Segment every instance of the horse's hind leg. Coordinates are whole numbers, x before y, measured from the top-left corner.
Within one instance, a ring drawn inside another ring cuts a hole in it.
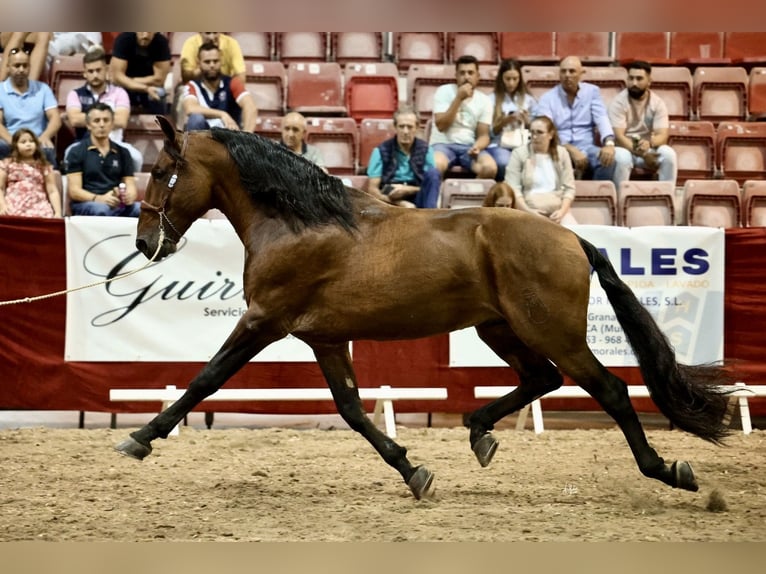
[[[377,428],[365,413],[360,399],[356,380],[348,350],[348,344],[341,345],[312,345],[317,360],[331,391],[339,413],[351,428],[364,436],[387,463],[399,471],[415,497],[419,499],[430,495],[430,488],[434,475],[423,466],[413,467],[406,457],[406,450]]]
[[[475,411],[469,418],[471,448],[482,466],[487,466],[494,455],[498,442],[490,432],[497,421],[517,411],[538,398],[562,385],[563,379],[557,368],[546,358],[525,345],[505,322],[495,322],[480,325],[476,327],[479,337],[501,358],[517,371],[521,384],[512,392],[491,402]]]
[[[197,405],[205,398],[219,390],[228,379],[265,347],[283,335],[273,335],[269,329],[255,328],[256,322],[251,315],[245,314],[222,347],[194,378],[190,383],[186,391],[178,400],[140,429],[130,434],[130,438],[115,446],[118,452],[141,460],[152,452],[151,441],[157,438],[166,438],[172,429]]]

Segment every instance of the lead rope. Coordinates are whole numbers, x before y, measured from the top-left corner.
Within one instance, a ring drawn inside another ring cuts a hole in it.
[[[0,301],[0,306],[22,303],[30,303],[36,301],[50,298],[98,286],[107,284],[116,280],[125,278],[141,271],[153,263],[158,254],[160,249],[163,244],[165,236],[164,228],[162,224],[162,220],[160,220],[159,233],[159,238],[157,248],[151,258],[141,267],[132,271],[117,275],[111,278],[70,289],[63,290],[52,293],[31,297],[27,297],[14,300],[4,301]]]

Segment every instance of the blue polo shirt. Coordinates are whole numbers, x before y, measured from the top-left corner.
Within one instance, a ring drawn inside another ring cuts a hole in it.
[[[48,120],[45,111],[58,106],[57,101],[50,87],[42,82],[30,80],[28,90],[22,94],[17,93],[13,88],[11,79],[7,78],[0,86],[0,107],[3,111],[5,125],[12,136],[20,128],[27,128],[34,132],[38,137],[44,132],[48,124]]]
[[[401,150],[397,144],[396,149],[397,167],[396,172],[392,181],[398,183],[415,181],[415,177],[409,164],[410,156]],[[383,173],[383,164],[379,148],[375,147],[371,154],[367,170],[368,177],[373,178],[381,177]],[[430,169],[435,167],[433,150],[429,145],[423,169],[424,173]]]

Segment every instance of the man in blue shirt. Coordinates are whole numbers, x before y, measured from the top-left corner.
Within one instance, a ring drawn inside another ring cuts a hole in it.
[[[433,152],[427,142],[414,136],[418,125],[416,113],[412,107],[403,105],[393,115],[396,136],[383,142],[372,151],[367,171],[368,180],[368,192],[390,203],[406,207],[433,208],[437,207],[441,182],[439,170],[435,168]]]
[[[28,54],[22,50],[14,49],[7,54],[9,70],[9,76],[0,86],[0,159],[7,157],[11,152],[11,143],[13,134],[22,127],[32,130],[41,142],[42,150],[51,164],[56,168],[55,147],[52,141],[62,125],[57,101],[50,87],[45,83],[29,79],[30,62]]]
[[[572,55],[560,61],[560,83],[542,95],[534,111],[533,116],[548,116],[556,126],[561,144],[569,151],[577,179],[585,179],[589,177],[600,180],[612,179],[614,170],[615,138],[599,88],[595,85],[580,81],[584,71],[580,59]],[[597,133],[601,146],[595,144]]]

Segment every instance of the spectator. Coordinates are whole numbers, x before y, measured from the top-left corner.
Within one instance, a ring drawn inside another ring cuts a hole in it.
[[[25,51],[29,56],[29,72],[28,76],[30,80],[39,81],[45,72],[51,32],[2,32],[0,36],[0,49],[3,53],[3,57],[0,61],[0,81],[4,81],[10,73],[8,56],[15,50]]]
[[[498,182],[491,187],[482,205],[484,207],[492,207],[515,208],[516,204],[515,195],[510,186],[504,182]]]
[[[552,120],[545,116],[538,116],[533,118],[530,124],[530,141],[528,145],[515,148],[511,155],[506,176],[506,182],[514,191],[517,209],[545,217],[557,223],[573,224],[577,222],[569,211],[571,205],[575,197],[575,182],[571,160],[565,146],[560,145],[556,127]]]
[[[186,126],[188,130],[200,130],[216,127],[253,132],[257,117],[257,109],[254,98],[246,89],[241,77],[230,77],[221,73],[220,50],[214,43],[207,43],[200,46],[198,55],[201,71],[201,79],[189,81],[183,101],[184,110],[188,117]]]
[[[38,139],[43,152],[51,166],[57,166],[53,141],[61,126],[61,119],[56,98],[48,84],[29,79],[30,63],[30,56],[22,50],[13,48],[2,60],[8,62],[10,75],[0,86],[0,159],[8,156],[11,152],[12,135],[22,127],[30,129]]]
[[[132,158],[135,171],[141,171],[143,164],[143,157],[140,151],[133,146],[123,141],[123,131],[127,126],[131,108],[128,93],[121,87],[113,84],[107,80],[107,65],[106,54],[101,46],[94,46],[84,54],[83,61],[85,84],[69,92],[66,103],[66,113],[63,119],[65,124],[74,130],[76,141],[68,147],[64,154],[64,163],[66,164],[68,151],[87,134],[86,121],[86,114],[90,107],[97,102],[105,103],[111,107],[114,112],[114,129],[110,135],[110,139],[128,149]]]
[[[561,143],[567,150],[572,160],[577,179],[613,179],[615,145],[613,132],[598,86],[580,81],[584,71],[579,58],[570,55],[560,62],[560,83],[542,95],[538,104],[533,113],[537,116],[548,116],[556,126]],[[600,137],[601,146],[595,145],[596,129]]]
[[[35,217],[61,217],[62,213],[61,194],[56,184],[53,168],[46,158],[34,133],[26,128],[21,128],[14,133],[12,140],[12,151],[10,157],[0,161],[0,215],[9,215]]]
[[[495,80],[494,91],[489,95],[493,111],[491,130],[491,142],[487,150],[493,157],[497,165],[497,173],[495,178],[499,183],[504,180],[506,166],[510,158],[511,151],[516,147],[528,144],[528,136],[529,114],[536,104],[535,98],[528,92],[522,73],[521,65],[516,59],[505,59],[500,64]]]
[[[437,208],[441,181],[441,176],[434,163],[434,154],[427,142],[415,136],[418,125],[416,112],[412,107],[403,105],[394,113],[393,118],[396,135],[383,142],[372,151],[367,168],[369,192],[392,204],[408,207]]]
[[[304,141],[306,134],[306,121],[304,116],[297,112],[290,112],[283,117],[281,130],[282,134],[281,141],[282,145],[320,167],[327,173],[327,170],[320,150],[315,146],[308,144]]]
[[[644,61],[635,61],[628,66],[628,88],[620,92],[612,101],[608,111],[616,141],[614,183],[618,190],[621,183],[628,180],[634,166],[658,172],[659,181],[671,181],[675,186],[677,174],[677,159],[675,150],[667,144],[669,131],[669,115],[664,101],[654,92],[650,90],[651,82],[651,65]]]
[[[133,113],[167,114],[165,82],[170,69],[171,57],[168,39],[159,32],[122,32],[115,38],[110,65],[111,78],[114,83],[126,89],[129,95]]]
[[[67,176],[68,192],[72,202],[71,207],[73,215],[122,216],[138,217],[141,208],[136,202],[137,194],[132,161],[128,150],[109,139],[113,126],[115,113],[107,103],[97,102],[91,106],[86,115],[86,125],[90,133],[73,147],[69,154]],[[119,186],[121,182],[125,184],[124,192],[120,193]]]
[[[479,81],[479,67],[475,56],[463,55],[456,62],[456,83],[446,84],[439,87],[434,94],[433,123],[430,138],[430,143],[434,150],[435,164],[441,175],[454,166],[459,166],[481,178],[495,178],[497,166],[491,154],[485,151],[490,142],[490,126],[492,119],[492,107],[488,96],[476,88]]]

